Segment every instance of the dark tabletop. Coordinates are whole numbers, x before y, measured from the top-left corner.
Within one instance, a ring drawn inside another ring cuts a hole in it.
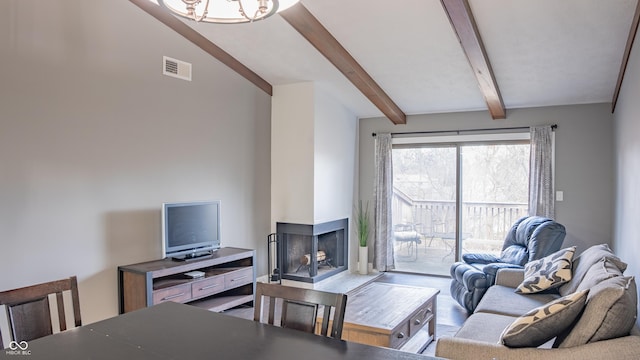
[[[209,311],[188,305],[168,302],[128,313],[109,319],[29,342],[27,359],[198,359],[251,360],[255,359],[278,360],[378,359],[393,360],[431,359],[426,356],[328,338],[293,330],[276,327]],[[0,357],[16,359],[16,355],[0,349]]]

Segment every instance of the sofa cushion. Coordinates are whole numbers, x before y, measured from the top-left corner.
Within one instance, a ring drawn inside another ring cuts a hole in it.
[[[585,309],[575,325],[566,333],[559,335],[555,342],[554,347],[571,347],[601,340],[605,340],[628,335],[636,322],[637,312],[637,293],[635,281],[633,277],[618,276],[607,279],[592,287],[587,298]]]
[[[512,287],[498,285],[494,285],[489,288],[476,308],[475,313],[481,312],[506,315],[510,316],[517,317],[535,308],[550,302],[560,297],[557,293],[545,293],[527,294],[527,295],[515,293]]]
[[[516,288],[516,292],[526,294],[535,293],[546,290],[556,288],[569,281],[572,276],[572,261],[576,246],[563,249],[545,257],[525,264],[525,268],[524,281]]]
[[[494,314],[482,313],[475,313],[465,320],[463,326],[458,331],[455,336],[457,338],[461,338],[485,342],[494,344],[498,344],[500,339],[500,335],[515,319],[515,317]]]
[[[495,283],[495,279],[497,276],[498,271],[502,269],[509,269],[507,268],[516,269],[524,269],[524,267],[523,266],[505,263],[494,263],[486,265],[483,268],[483,272],[487,275],[487,279],[491,279],[490,285]]]
[[[620,258],[616,256],[606,244],[601,244],[590,247],[575,257],[573,261],[572,273],[573,273],[571,280],[557,289],[562,296],[576,292],[585,275],[594,264],[605,258],[609,259],[622,273],[626,270],[627,264],[620,260]]]
[[[591,266],[578,286],[577,291],[591,288],[605,280],[614,277],[623,275],[620,270],[613,261],[607,258],[603,258]]]
[[[589,290],[584,290],[555,300],[540,307],[534,309],[519,317],[508,327],[503,332],[500,338],[500,342],[509,347],[537,347],[555,337],[572,324],[575,319],[581,312],[585,304],[587,294]]]

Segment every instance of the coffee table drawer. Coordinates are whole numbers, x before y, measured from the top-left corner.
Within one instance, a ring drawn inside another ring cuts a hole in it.
[[[410,319],[409,325],[410,327],[409,332],[411,336],[417,333],[424,325],[429,323],[433,319],[434,313],[433,305],[433,301],[430,301],[417,311],[415,315]]]
[[[389,343],[388,347],[393,348],[398,348],[402,346],[405,342],[409,340],[410,337],[409,330],[410,327],[408,322],[405,322],[390,334]]]

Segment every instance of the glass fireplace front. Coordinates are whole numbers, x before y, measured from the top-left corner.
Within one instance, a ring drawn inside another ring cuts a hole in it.
[[[347,269],[348,239],[348,218],[314,225],[286,223],[277,223],[277,232],[280,240],[278,252],[280,260],[282,279],[294,280],[313,283],[324,279]]]

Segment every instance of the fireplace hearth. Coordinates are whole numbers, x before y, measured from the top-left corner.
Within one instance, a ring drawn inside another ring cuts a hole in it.
[[[348,231],[348,219],[342,219],[313,225],[288,223],[277,223],[276,228],[279,241],[278,245],[279,269],[282,279],[314,283],[348,269],[347,261],[348,247],[347,235]]]

